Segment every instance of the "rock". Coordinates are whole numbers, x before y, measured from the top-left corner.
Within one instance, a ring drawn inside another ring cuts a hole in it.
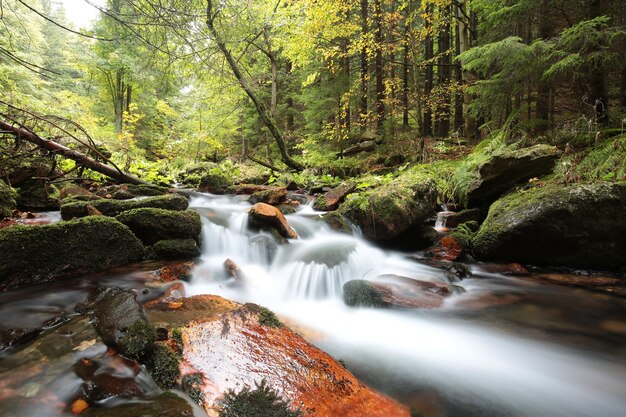
[[[201,222],[199,214],[194,211],[177,211],[154,208],[140,208],[122,212],[116,216],[116,219],[129,227],[134,234],[146,245],[151,245],[160,240],[177,239],[185,239],[190,238],[199,243],[201,232]]]
[[[136,293],[118,288],[102,288],[85,302],[77,304],[76,310],[82,314],[89,313],[94,317],[94,325],[103,342],[116,349],[125,356],[136,359],[144,358],[152,349],[156,338],[156,331],[147,321],[142,308],[137,301]]]
[[[257,254],[260,260],[265,260],[268,265],[273,261],[277,252],[278,248],[277,244],[273,239],[268,236],[259,234],[249,238],[249,244],[253,253]]]
[[[242,195],[250,195],[270,189],[271,187],[266,185],[248,184],[238,184],[240,185],[235,185],[228,188],[227,192],[231,194]]]
[[[436,308],[442,305],[445,296],[449,295],[452,291],[450,285],[417,280],[393,275],[384,275],[376,278],[382,282],[374,282],[362,280],[353,280],[346,283],[343,288],[344,294],[344,301],[348,306],[377,307],[430,308]]]
[[[11,187],[8,186],[4,181],[0,180],[0,219],[6,217],[10,217],[13,211],[16,207],[15,194]]]
[[[160,240],[148,248],[147,247],[148,257],[153,259],[172,260],[185,260],[194,259],[200,256],[201,251],[195,239],[170,239],[168,240]]]
[[[109,198],[121,200],[125,200],[145,196],[156,196],[168,194],[170,192],[167,188],[150,184],[118,184],[101,188],[97,193],[98,196],[105,198]]]
[[[42,329],[26,328],[21,328],[19,329],[12,329],[4,330],[0,329],[0,352],[2,351],[31,340],[37,337],[41,333]]]
[[[90,404],[95,404],[113,398],[144,398],[144,391],[135,378],[140,371],[139,364],[136,362],[122,357],[118,355],[104,355],[103,357],[95,359],[87,358],[80,359],[73,367],[75,374],[84,381],[81,388],[83,398],[76,400],[73,404],[72,409],[78,408],[84,410],[88,408]],[[82,399],[83,403],[79,403]]]
[[[155,417],[194,417],[193,407],[184,399],[171,392],[165,392],[156,398],[139,402],[123,403],[109,407],[95,407],[89,408],[80,414],[83,417],[142,417],[146,416]]]
[[[489,204],[516,184],[526,181],[531,178],[544,176],[551,172],[559,155],[558,149],[553,146],[540,144],[530,147],[512,151],[508,150],[494,155],[478,167],[473,180],[467,189],[466,198],[468,206],[479,206],[483,204]]]
[[[626,250],[626,222],[624,216],[626,205],[626,185],[614,183],[597,182],[588,184],[562,185],[550,185],[521,192],[513,192],[502,198],[491,206],[488,216],[473,241],[474,251],[482,259],[498,261],[517,262],[525,264],[615,269],[623,267]]]
[[[262,203],[257,203],[250,209],[249,216],[249,220],[252,225],[261,228],[268,228],[276,230],[282,237],[293,239],[297,239],[297,235],[293,229],[289,225],[283,214],[276,208],[268,204]]]
[[[54,185],[50,184],[45,180],[39,180],[31,179],[23,183],[19,189],[17,200],[17,204],[22,208],[39,210],[50,209],[58,209],[60,206],[60,196],[58,190]]]
[[[425,225],[418,225],[410,228],[399,236],[392,240],[380,242],[382,246],[403,251],[419,251],[430,247],[436,244],[439,239],[439,233],[433,227]]]
[[[410,256],[409,258],[419,263],[424,264],[431,267],[444,270],[453,274],[459,278],[467,278],[472,276],[470,269],[465,265],[461,263],[433,259],[429,258],[419,258],[414,256]]]
[[[194,262],[177,262],[158,269],[158,270],[149,272],[146,276],[146,278],[152,281],[157,281],[165,283],[168,283],[176,281],[189,281],[192,274],[192,270],[194,266]]]
[[[467,209],[457,212],[446,212],[442,215],[445,219],[445,226],[449,228],[454,228],[464,223],[472,221],[475,222],[479,222],[482,218],[482,210],[478,208],[471,209]]]
[[[366,140],[355,145],[351,146],[341,152],[336,156],[349,156],[357,154],[361,152],[371,152],[375,150],[377,143],[373,140]]]
[[[17,226],[0,230],[0,251],[2,258],[0,265],[0,291],[13,287],[47,281],[65,275],[98,271],[138,261],[143,258],[143,246],[127,227],[114,219],[105,217],[88,217],[67,222],[63,222],[35,227]]]
[[[343,183],[322,195],[318,196],[315,201],[313,207],[315,210],[326,211],[332,211],[337,209],[339,205],[345,198],[349,194],[353,193],[356,188],[356,184],[349,182]]]
[[[86,200],[94,199],[98,199],[99,197],[82,187],[76,184],[68,183],[61,188],[59,192],[61,200],[62,199],[79,196],[86,198]]]
[[[605,276],[586,276],[574,274],[556,273],[542,273],[531,276],[531,277],[551,282],[557,284],[590,287],[600,287],[618,285],[624,284],[624,280],[620,278]]]
[[[276,205],[280,203],[284,199],[287,194],[286,188],[282,187],[271,187],[265,190],[258,191],[251,195],[248,200],[251,204],[264,203],[272,205]]]
[[[199,183],[198,187],[198,191],[210,193],[215,194],[224,194],[227,190],[232,184],[231,180],[224,174],[220,173],[209,173],[202,176]]]
[[[339,211],[362,228],[364,235],[375,240],[389,240],[397,237],[410,228],[421,224],[434,213],[437,195],[435,184],[432,180],[415,173],[409,172],[398,177],[391,184],[355,196],[341,205]]]
[[[328,212],[318,218],[328,225],[332,230],[348,234],[352,234],[353,230],[350,221],[346,217],[341,214],[337,212]]]
[[[157,196],[134,200],[122,200],[100,199],[87,202],[83,201],[67,203],[61,206],[61,215],[64,220],[69,220],[73,218],[88,216],[88,205],[90,205],[106,216],[116,216],[122,212],[139,208],[158,208],[168,210],[185,211],[188,207],[188,199],[178,194],[166,194],[168,195]]]
[[[306,416],[318,417],[327,416],[360,417],[365,415],[375,417],[391,416],[410,417],[408,409],[366,387],[331,357],[306,341],[279,322],[271,311],[253,304],[240,305],[214,296],[198,296],[180,301],[181,305],[170,311],[167,305],[162,306],[155,319],[173,319],[180,324],[180,312],[187,314],[185,322],[178,328],[182,349],[181,373],[183,381],[187,375],[192,375],[195,380],[195,390],[201,406],[212,416],[218,415],[220,401],[228,390],[239,392],[245,386],[253,387],[262,380],[285,401],[292,407],[302,409]]]
[[[497,273],[505,275],[516,276],[526,276],[531,274],[523,265],[516,263],[510,263],[508,264],[482,264],[481,267],[486,271],[492,273]]]

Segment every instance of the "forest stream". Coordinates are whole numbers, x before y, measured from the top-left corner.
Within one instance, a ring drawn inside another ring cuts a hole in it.
[[[277,245],[270,233],[249,230],[246,209],[251,205],[239,197],[194,193],[189,206],[200,213],[203,224],[202,254],[185,289],[187,295],[216,294],[238,302],[253,302],[270,308],[295,331],[345,364],[360,380],[417,411],[421,416],[621,417],[626,407],[626,351],[624,343],[626,304],[622,297],[590,289],[550,284],[534,275],[517,277],[496,273],[492,265],[468,264],[473,276],[458,280],[408,257],[406,253],[379,248],[362,238],[356,229],[352,235],[331,230],[326,224],[315,219],[320,214],[305,204],[297,213],[285,216],[300,238],[287,245]],[[85,321],[71,322],[71,332],[55,336],[56,324],[50,322],[42,337],[31,343],[50,344],[37,350],[51,352],[46,359],[34,354],[29,344],[3,352],[0,358],[0,415],[43,417],[73,414],[69,405],[84,386],[79,375],[89,372],[134,380],[134,386],[145,395],[156,395],[161,391],[143,369],[134,369],[133,363],[106,354],[106,346],[92,341]],[[34,328],[72,310],[96,286],[116,286],[136,290],[141,302],[157,296],[157,290],[146,285],[143,274],[155,266],[151,263],[0,293],[0,329]],[[351,279],[379,280],[390,274],[452,285],[453,293],[439,309],[383,309],[346,307],[342,299],[342,286]],[[240,268],[236,280],[224,270],[224,259],[230,259]],[[105,406],[138,401],[132,398],[104,399]],[[14,379],[22,380],[19,393],[7,388]],[[78,352],[74,348],[82,343],[93,344]],[[89,361],[97,363],[98,370],[87,370]]]

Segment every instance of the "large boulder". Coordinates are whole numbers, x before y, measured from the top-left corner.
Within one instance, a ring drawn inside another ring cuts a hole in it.
[[[346,196],[355,191],[356,187],[354,183],[349,182],[345,182],[336,187],[322,195],[318,196],[315,201],[313,206],[315,210],[326,211],[332,211],[338,208],[340,203],[344,200]]]
[[[267,228],[275,230],[284,238],[296,239],[297,235],[293,229],[289,225],[285,217],[277,208],[265,203],[258,203],[251,207],[249,214],[249,221],[253,226],[261,228]]]
[[[184,239],[166,239],[158,241],[151,246],[147,248],[147,256],[152,259],[175,260],[189,260],[194,259],[200,256],[201,250],[196,240],[189,238]]]
[[[343,297],[346,305],[354,307],[384,307],[419,308],[437,308],[442,306],[445,297],[452,293],[451,287],[446,284],[430,282],[392,275],[377,276],[377,282],[362,280],[352,280],[343,285]]]
[[[232,180],[228,178],[225,174],[217,172],[212,172],[203,175],[200,179],[198,186],[198,191],[203,192],[214,194],[224,194],[231,185],[232,187]]]
[[[495,154],[482,164],[478,165],[466,190],[466,199],[468,206],[479,206],[493,202],[501,195],[517,184],[532,178],[543,176],[551,172],[559,155],[558,149],[553,146],[540,144],[530,147],[517,150],[506,150]]]
[[[135,235],[146,245],[151,245],[161,240],[176,239],[185,239],[190,238],[199,243],[201,232],[201,222],[199,214],[194,211],[177,211],[154,208],[139,208],[120,213],[115,219],[128,226]]]
[[[13,191],[4,181],[0,180],[0,219],[2,218],[11,216],[12,211],[16,208],[15,196]]]
[[[101,216],[96,216],[76,220],[35,227],[25,226],[16,226],[0,230],[0,256],[3,260],[0,264],[0,290],[50,280],[62,275],[98,271],[138,261],[143,258],[144,250],[141,241],[124,225],[114,219]]]
[[[287,189],[284,187],[270,187],[266,189],[258,191],[254,193],[249,197],[248,201],[252,204],[260,203],[264,203],[272,205],[277,205],[283,200],[284,200],[287,194]]]
[[[25,209],[43,210],[48,209],[55,210],[59,208],[60,204],[60,195],[58,189],[53,185],[44,180],[31,179],[23,183],[19,189],[17,201],[17,205]]]
[[[104,199],[89,201],[79,201],[67,203],[61,206],[61,214],[63,219],[67,220],[79,217],[84,217],[90,215],[90,211],[89,206],[91,206],[106,216],[116,216],[122,212],[139,208],[156,208],[170,210],[182,211],[188,208],[188,199],[178,194],[168,194],[164,195],[130,200],[124,200]]]
[[[624,266],[624,255],[626,251],[626,184],[598,182],[565,186],[556,184],[513,192],[495,202],[491,207],[487,218],[473,240],[474,251],[478,257],[484,259],[532,264],[596,268],[619,268]]]
[[[309,343],[281,323],[271,311],[253,304],[240,305],[216,296],[198,296],[158,305],[148,311],[148,315],[155,325],[169,329],[182,354],[179,379],[183,382],[183,387],[193,388],[187,392],[212,416],[218,416],[221,404],[228,392],[240,392],[245,386],[253,388],[264,379],[264,385],[273,391],[293,409],[300,409],[306,417],[336,416],[351,417],[363,416],[380,417],[386,416],[409,417],[409,410],[390,399],[369,389],[330,356]]]
[[[97,195],[104,198],[110,198],[124,200],[145,196],[157,196],[169,193],[169,189],[157,185],[147,184],[117,184],[104,187],[97,191]]]
[[[395,238],[411,228],[422,223],[433,214],[436,206],[437,196],[436,186],[433,180],[416,173],[409,173],[401,175],[390,184],[358,195],[348,200],[340,207],[339,211],[362,228],[363,232],[368,238],[376,240],[387,240]]]

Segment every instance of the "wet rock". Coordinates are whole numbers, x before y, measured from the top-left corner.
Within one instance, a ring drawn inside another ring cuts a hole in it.
[[[412,227],[393,240],[380,242],[382,246],[403,251],[419,251],[430,247],[436,244],[439,239],[439,233],[432,227],[425,225],[419,225]]]
[[[330,212],[320,216],[320,220],[327,224],[332,230],[348,234],[352,234],[353,230],[350,221],[346,217],[341,214],[337,212]]]
[[[508,150],[494,155],[478,167],[473,179],[467,190],[467,202],[469,206],[478,206],[482,204],[488,204],[494,201],[501,195],[515,185],[535,177],[540,177],[550,173],[554,167],[559,155],[558,149],[552,146],[540,144],[531,147],[517,150]]]
[[[251,303],[244,306],[214,296],[202,296],[184,300],[172,311],[167,311],[167,307],[163,305],[160,318],[172,317],[180,323],[180,311],[186,312],[188,320],[179,328],[182,345],[181,376],[194,375],[196,392],[203,408],[211,415],[218,415],[219,402],[230,388],[237,392],[246,385],[252,387],[264,379],[267,385],[294,408],[299,408],[308,416],[329,416],[360,417],[364,415],[376,417],[401,416],[409,417],[410,413],[406,408],[366,387],[331,357],[308,343],[279,322],[267,319],[272,313]],[[195,305],[196,309],[192,315],[190,305]],[[207,306],[206,311],[199,308],[199,304]]]
[[[626,205],[626,185],[614,183],[597,182],[588,184],[562,185],[551,185],[510,193],[493,204],[486,219],[473,241],[474,251],[481,259],[539,265],[549,265],[605,269],[616,269],[624,266],[624,254],[626,250],[626,222],[624,216]]]
[[[177,262],[158,269],[158,270],[149,272],[146,276],[149,280],[167,283],[177,281],[189,281],[192,274],[192,270],[194,266],[194,262]]]
[[[419,263],[435,268],[444,270],[453,274],[457,277],[462,279],[467,278],[472,276],[470,269],[465,265],[461,263],[457,262],[453,262],[428,258],[419,258],[414,256],[410,256],[409,258]]]
[[[226,259],[224,263],[224,268],[226,273],[237,281],[240,277],[239,276],[241,272],[240,268],[239,268],[235,262],[230,259]]]
[[[276,242],[268,236],[264,235],[255,235],[257,236],[252,236],[249,240],[250,247],[270,264],[274,259],[278,249]]]
[[[144,308],[149,308],[162,303],[168,303],[181,298],[185,297],[185,288],[183,282],[172,282],[167,288],[159,297],[144,304]],[[159,328],[157,329],[157,337],[158,335]]]
[[[16,329],[0,330],[0,351],[4,350],[9,349],[19,344],[32,340],[37,337],[40,333],[42,329],[25,328]]]
[[[449,285],[417,280],[393,275],[384,275],[377,278],[377,282],[361,280],[353,280],[346,283],[343,288],[344,294],[344,301],[348,306],[379,307],[428,308],[436,308],[442,305],[445,297],[451,294],[452,290]]]
[[[488,272],[493,273],[497,273],[505,275],[516,276],[526,276],[531,274],[523,265],[516,263],[510,263],[508,264],[482,264],[481,267]]]
[[[621,285],[625,283],[623,279],[615,277],[603,276],[587,276],[575,274],[555,273],[540,273],[532,275],[532,277],[551,282],[557,284],[590,287],[599,287],[606,286]]]
[[[194,211],[177,211],[154,208],[140,208],[122,212],[116,216],[116,219],[129,227],[134,234],[146,245],[151,245],[160,240],[177,239],[185,239],[190,238],[199,243],[201,231],[201,222],[199,214]]]
[[[0,180],[0,218],[7,217],[11,216],[12,212],[16,207],[15,194],[11,187],[10,187],[2,180]]]
[[[68,183],[61,188],[59,192],[61,199],[64,199],[74,197],[83,197],[87,200],[94,199],[98,199],[99,197],[82,187],[76,184]]]
[[[104,187],[98,190],[96,194],[101,197],[106,198],[110,198],[120,200],[125,200],[145,196],[156,196],[168,194],[170,192],[167,188],[150,184],[117,184]]]
[[[457,238],[451,235],[441,238],[436,244],[436,245],[428,249],[425,254],[434,260],[439,261],[454,261],[458,259],[462,255],[463,251],[463,247]]]
[[[125,211],[141,208],[156,208],[168,210],[183,211],[188,208],[188,202],[187,198],[177,194],[168,194],[166,195],[151,197],[135,200],[121,200],[103,199],[86,202],[82,201],[68,203],[61,205],[61,215],[64,220],[68,220],[79,217],[89,216],[88,207],[89,204],[102,213],[107,216],[116,216]]]
[[[264,203],[272,205],[276,205],[285,199],[287,192],[286,188],[282,187],[271,187],[265,190],[258,191],[251,195],[248,200],[251,204]]]
[[[154,417],[194,417],[193,407],[185,400],[170,392],[165,392],[156,398],[140,402],[124,403],[110,407],[92,407],[80,414],[83,417],[143,417],[147,416]]]
[[[101,402],[114,397],[125,398],[142,398],[145,392],[135,378],[140,370],[139,363],[123,358],[118,355],[105,355],[100,359],[81,358],[73,367],[74,373],[84,381],[81,387],[82,394],[87,406]],[[85,405],[82,406],[86,409]]]
[[[276,208],[268,204],[262,203],[257,203],[250,209],[249,216],[249,220],[252,225],[261,228],[270,228],[275,230],[283,237],[292,239],[296,239],[297,235],[293,229],[289,225],[283,214]]]
[[[76,310],[82,314],[89,313],[94,317],[94,325],[99,335],[106,344],[116,349],[125,356],[136,359],[144,358],[152,350],[156,337],[156,330],[147,321],[143,309],[139,304],[135,293],[118,288],[102,288],[85,302],[77,304]]]
[[[232,186],[227,189],[230,194],[243,195],[250,195],[270,189],[271,187],[266,185],[248,184],[241,184]]]
[[[209,173],[202,176],[199,183],[198,188],[199,192],[205,192],[215,194],[224,194],[227,190],[232,184],[232,182],[225,174],[219,173]]]
[[[432,180],[411,172],[400,176],[387,186],[378,188],[371,191],[359,194],[342,204],[339,211],[360,226],[365,236],[375,240],[387,240],[395,238],[411,228],[421,224],[434,213],[437,194],[435,184]]]
[[[0,253],[11,256],[4,256],[0,268],[0,290],[47,281],[65,275],[98,271],[138,261],[143,258],[143,246],[127,227],[114,219],[105,217],[87,217],[87,218],[35,227],[17,226],[0,230]]]
[[[46,209],[57,210],[60,206],[60,195],[58,190],[55,185],[50,184],[45,180],[39,180],[31,179],[23,183],[19,189],[17,200],[18,206],[27,209],[43,210]]]
[[[318,196],[315,201],[313,206],[315,210],[326,211],[332,211],[337,209],[339,205],[345,198],[349,194],[353,193],[356,188],[356,184],[349,182],[345,182],[347,183],[343,183],[322,195]]]
[[[184,260],[195,259],[201,255],[201,250],[195,239],[170,239],[168,240],[161,240],[146,249],[147,257],[152,259],[175,260]]]
[[[458,212],[451,211],[442,213],[439,214],[445,219],[445,226],[449,228],[454,228],[464,223],[472,221],[479,222],[482,218],[482,210],[478,208],[474,208],[470,209],[466,209]]]

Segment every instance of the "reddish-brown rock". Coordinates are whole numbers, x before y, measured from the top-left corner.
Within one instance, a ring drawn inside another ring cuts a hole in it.
[[[276,205],[283,201],[287,195],[287,191],[285,187],[270,187],[265,190],[260,191],[256,192],[249,197],[248,201],[252,204],[260,203],[264,203],[272,205]]]
[[[462,248],[461,244],[457,240],[457,239],[451,236],[446,236],[441,239],[435,246],[427,250],[427,254],[435,260],[451,261],[455,261],[462,253]]]
[[[314,209],[324,211],[329,211],[336,210],[347,195],[354,192],[356,188],[354,183],[343,183],[338,186],[327,192],[323,195],[321,195],[315,200],[314,205]]]
[[[340,416],[345,417],[410,417],[409,410],[390,399],[368,388],[330,356],[309,343],[286,327],[270,321],[269,326],[264,318],[270,312],[252,304],[240,305],[216,296],[198,296],[181,300],[176,309],[170,309],[167,304],[147,312],[154,321],[174,319],[172,326],[178,326],[182,337],[182,351],[181,376],[199,374],[203,383],[201,387],[204,397],[201,404],[210,416],[218,416],[218,402],[228,388],[239,392],[246,385],[254,387],[255,383],[265,379],[267,384],[294,408],[300,408],[306,417]],[[181,316],[185,316],[185,323],[180,323]]]
[[[250,216],[250,222],[255,226],[262,228],[267,227],[275,229],[282,236],[286,238],[296,239],[297,235],[293,229],[289,225],[283,214],[275,207],[265,203],[258,203],[251,207],[249,214]]]
[[[154,271],[149,272],[146,277],[150,280],[163,282],[186,281],[190,279],[193,267],[195,266],[194,262],[189,261],[187,262],[178,262],[167,265]]]

